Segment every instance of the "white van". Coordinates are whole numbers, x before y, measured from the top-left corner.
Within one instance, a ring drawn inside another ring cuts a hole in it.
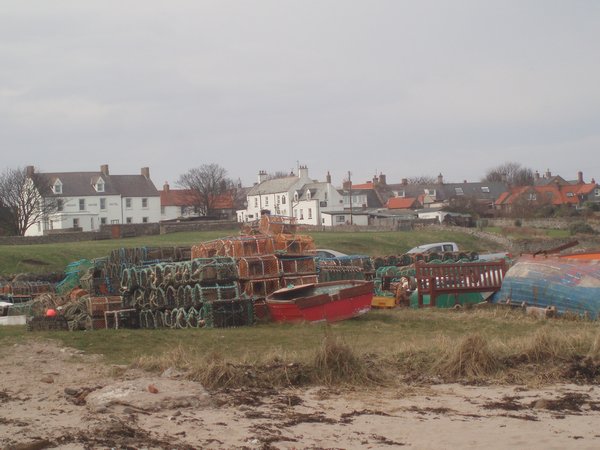
[[[435,253],[456,252],[460,252],[457,244],[453,242],[442,242],[438,243],[434,243],[421,245],[413,248],[406,253],[412,254],[417,253]]]

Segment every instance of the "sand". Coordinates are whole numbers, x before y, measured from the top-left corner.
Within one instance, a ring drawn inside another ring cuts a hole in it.
[[[0,448],[38,449],[47,448],[71,449],[92,448],[281,448],[344,448],[487,449],[521,448],[536,449],[600,449],[600,390],[597,386],[564,384],[533,389],[522,386],[468,386],[456,384],[404,385],[395,388],[339,389],[323,387],[277,390],[230,390],[208,393],[199,385],[186,380],[174,369],[161,376],[126,367],[105,365],[100,355],[90,355],[46,341],[29,342],[0,348]]]

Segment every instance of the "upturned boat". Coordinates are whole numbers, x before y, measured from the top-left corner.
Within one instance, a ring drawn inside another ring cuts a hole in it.
[[[593,318],[598,318],[600,311],[600,252],[588,252],[564,255],[551,255],[522,256],[515,265],[510,268],[503,279],[501,290],[494,295],[492,302],[502,303],[509,302],[542,307],[555,307],[558,313],[572,312],[581,315],[588,315]]]
[[[348,319],[362,315],[370,310],[373,296],[373,282],[369,281],[346,280],[321,283],[306,284],[280,289],[274,292],[265,299],[272,319],[277,322],[333,322]]]

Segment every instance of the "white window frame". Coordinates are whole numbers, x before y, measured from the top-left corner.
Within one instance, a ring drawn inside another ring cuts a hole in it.
[[[79,211],[85,211],[86,209],[86,205],[85,198],[80,198],[79,201]]]
[[[54,194],[62,194],[62,182],[61,184],[60,180],[56,180],[53,186],[53,190]]]
[[[106,198],[100,198],[99,200],[99,204],[100,210],[106,210]]]
[[[99,192],[105,192],[105,183],[101,180],[99,180],[96,185],[96,191]]]
[[[133,218],[131,217],[126,217],[126,224],[132,224],[133,222]]]
[[[132,199],[130,198],[125,198],[125,208],[127,209],[131,209],[132,207]]]
[[[144,209],[148,209],[148,198],[142,198],[141,200],[142,204],[142,208]]]

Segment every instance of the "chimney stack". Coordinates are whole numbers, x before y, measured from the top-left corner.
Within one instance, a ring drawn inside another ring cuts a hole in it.
[[[552,177],[552,174],[548,168],[545,175],[547,179],[548,177],[548,179]]]
[[[539,180],[540,179],[540,175],[539,171],[536,170],[535,174],[534,175],[535,180]]]
[[[401,183],[404,186],[408,185],[408,179],[406,178],[402,178]]]
[[[577,178],[578,184],[584,184],[583,177],[583,173],[582,171],[578,171],[578,176]]]
[[[306,166],[299,166],[299,170],[298,174],[299,178],[308,178],[308,167]]]
[[[108,164],[103,164],[105,165],[101,165],[100,168],[101,173],[106,176],[109,176],[109,168]]]
[[[331,184],[331,176],[329,171],[328,170],[326,177],[326,182],[330,184]]]
[[[28,166],[27,165],[26,170],[27,177],[31,178],[34,175],[35,171],[35,170],[34,166]]]
[[[150,179],[150,174],[149,169],[148,167],[144,167],[142,168],[141,169],[141,175],[143,175],[146,179]]]
[[[343,183],[343,189],[345,190],[349,190],[351,189],[352,183],[350,180],[345,180]]]
[[[443,180],[443,175],[440,173],[437,178],[437,184],[441,184],[440,185],[444,183]]]
[[[268,176],[266,171],[262,170],[260,170],[258,174],[258,184],[259,184],[267,180]]]
[[[164,185],[163,186],[163,191],[166,193],[168,193],[170,189],[170,187],[168,183],[168,182],[165,181]]]
[[[386,186],[387,182],[386,181],[386,175],[381,173],[380,173],[379,177],[379,181],[380,185],[385,186]]]

